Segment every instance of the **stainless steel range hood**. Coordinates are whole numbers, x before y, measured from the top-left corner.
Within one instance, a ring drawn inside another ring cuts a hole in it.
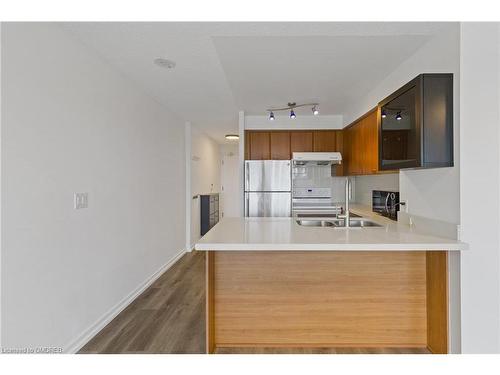
[[[340,152],[294,152],[292,157],[294,165],[304,165],[308,164],[323,165],[337,165],[342,163],[342,157]]]

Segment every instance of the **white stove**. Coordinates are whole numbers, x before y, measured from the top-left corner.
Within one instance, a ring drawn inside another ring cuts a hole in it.
[[[334,217],[342,213],[342,205],[332,199],[332,195],[331,188],[311,187],[301,188],[303,187],[294,187],[292,193],[292,215],[298,217],[316,217],[320,216],[325,217]]]

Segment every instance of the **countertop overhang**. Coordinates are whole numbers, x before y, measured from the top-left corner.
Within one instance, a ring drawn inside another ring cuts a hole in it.
[[[390,221],[382,217],[378,218],[371,216],[370,219],[378,222],[383,227],[347,228],[315,227],[305,227],[298,224],[295,218],[258,218],[254,217],[236,218],[224,218],[194,245],[196,250],[205,251],[371,251],[459,251],[467,249],[467,244],[457,240],[423,233],[418,231],[414,226]]]

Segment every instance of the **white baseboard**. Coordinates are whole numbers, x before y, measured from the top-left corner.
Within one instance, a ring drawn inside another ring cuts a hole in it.
[[[184,249],[177,254],[168,262],[150,276],[133,291],[113,307],[99,319],[63,349],[64,353],[70,353],[68,354],[76,353],[98,333],[132,302],[145,290],[176,262],[188,250]]]

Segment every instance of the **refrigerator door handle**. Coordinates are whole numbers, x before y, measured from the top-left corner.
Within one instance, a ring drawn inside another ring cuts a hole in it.
[[[245,192],[244,194],[245,198],[244,211],[244,216],[247,217],[250,215],[248,214],[249,208],[249,194]]]

